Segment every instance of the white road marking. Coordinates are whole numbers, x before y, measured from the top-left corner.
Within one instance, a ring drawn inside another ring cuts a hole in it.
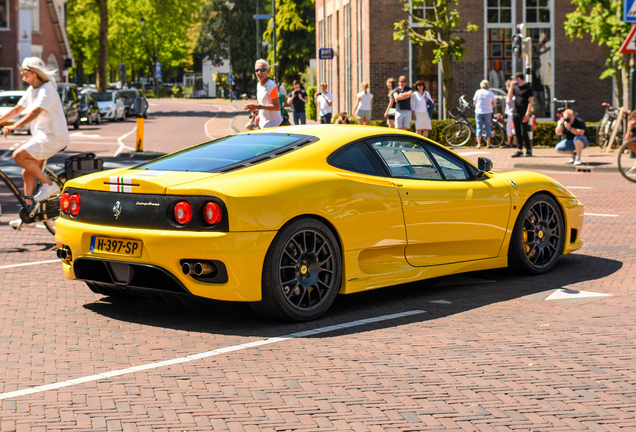
[[[211,139],[215,139],[216,137],[209,134],[208,131],[208,127],[209,123],[217,117],[221,111],[219,108],[215,115],[208,120],[204,125],[204,131],[207,137]]]
[[[44,261],[32,262],[17,264],[8,265],[0,266],[0,269],[14,268],[41,264],[51,263],[58,262],[62,262],[58,259],[54,259],[56,260],[48,260]]]
[[[418,310],[399,313],[334,325],[296,333],[226,347],[201,353],[193,354],[183,357],[126,368],[78,378],[24,389],[0,394],[0,400],[22,396],[75,385],[123,375],[192,361],[236,351],[277,343],[292,339],[306,337],[342,329],[419,314],[426,313],[426,311]]]
[[[137,127],[136,125],[131,131],[125,134],[118,138],[117,139],[118,144],[119,142],[119,147],[115,153],[115,156],[117,156],[125,150],[123,149],[128,149],[132,151],[134,150],[134,149],[123,144],[122,140],[126,138],[130,135],[136,131]]]
[[[607,217],[619,217],[619,215],[609,214],[604,214],[588,213],[584,213],[585,216],[590,216]]]
[[[101,138],[101,135],[97,134],[86,134],[83,132],[75,132],[68,135],[72,138],[76,137],[85,138],[89,139],[94,138],[98,139]]]
[[[578,298],[599,297],[607,296],[611,296],[611,294],[591,292],[585,291],[573,290],[560,288],[556,290],[544,300],[548,301]]]

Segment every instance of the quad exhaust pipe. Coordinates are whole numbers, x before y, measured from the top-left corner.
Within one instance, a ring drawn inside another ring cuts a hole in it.
[[[204,261],[200,262],[188,261],[182,262],[182,270],[183,274],[193,276],[206,276],[210,275],[214,276],[218,271],[217,267],[213,263]]]

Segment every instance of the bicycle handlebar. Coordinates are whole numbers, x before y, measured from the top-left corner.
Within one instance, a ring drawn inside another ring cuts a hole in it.
[[[553,98],[553,102],[558,103],[573,104],[577,102],[574,100],[559,100],[555,98]]]

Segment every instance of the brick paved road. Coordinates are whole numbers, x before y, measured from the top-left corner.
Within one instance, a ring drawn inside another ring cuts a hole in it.
[[[614,173],[557,173],[552,175],[572,189],[586,205],[586,212],[619,217],[586,216],[584,249],[563,259],[553,273],[538,277],[520,277],[505,270],[482,272],[338,298],[332,310],[320,320],[300,325],[274,323],[257,318],[246,305],[214,302],[189,308],[150,301],[119,303],[92,293],[81,283],[64,280],[57,262],[18,267],[3,267],[55,259],[53,239],[43,228],[12,232],[5,223],[13,216],[0,216],[0,394],[230,347],[234,348],[198,359],[128,373],[1,400],[0,431],[188,431],[231,430],[235,431],[340,430],[364,431],[455,430],[547,430],[636,430],[636,338],[634,334],[636,223],[634,199],[636,188]],[[560,287],[612,295],[560,301],[543,300]],[[336,324],[346,325],[340,329],[292,339],[267,340],[310,329],[319,329]],[[423,313],[350,327],[348,322],[419,310]],[[490,154],[500,168],[505,165],[504,152]],[[249,342],[263,342],[261,346],[244,346]]]

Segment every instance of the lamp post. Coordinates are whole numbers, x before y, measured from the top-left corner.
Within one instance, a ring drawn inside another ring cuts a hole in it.
[[[228,78],[229,85],[230,101],[233,102],[233,90],[232,92],[233,82],[232,68],[231,57],[231,44],[230,31],[231,27],[230,22],[230,12],[236,4],[228,0],[225,4],[228,9],[228,50],[229,72]]]

